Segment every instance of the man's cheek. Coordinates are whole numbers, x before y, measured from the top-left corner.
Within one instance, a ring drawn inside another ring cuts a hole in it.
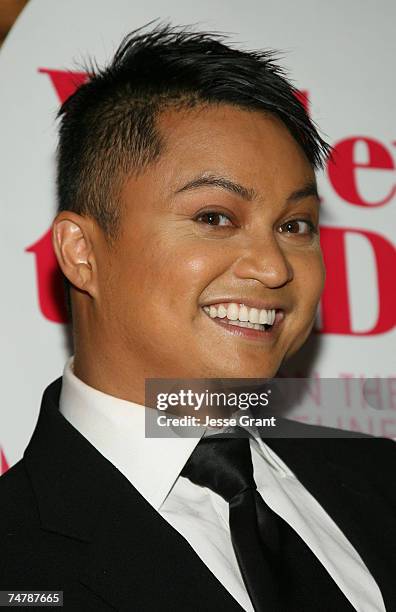
[[[180,304],[181,300],[185,302],[190,302],[190,306],[195,307],[199,301],[200,295],[211,282],[216,278],[219,273],[216,266],[216,258],[210,257],[207,253],[197,252],[181,254],[168,265],[164,271],[164,277],[167,281],[167,286],[175,288],[170,296],[172,304]]]
[[[300,298],[306,296],[309,300],[318,301],[323,290],[325,279],[325,270],[322,255],[319,249],[311,253],[308,252],[308,256],[296,263],[295,268],[297,272],[295,276],[297,281],[300,295]]]
[[[312,266],[312,275],[311,279],[312,291],[312,299],[315,305],[316,306],[319,301],[324,288],[325,281],[326,275],[324,264],[321,258],[316,261],[316,265]]]

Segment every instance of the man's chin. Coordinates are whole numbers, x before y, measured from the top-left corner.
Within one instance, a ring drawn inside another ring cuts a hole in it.
[[[233,367],[227,368],[212,368],[205,374],[201,374],[201,376],[193,376],[190,378],[205,378],[222,379],[226,378],[250,379],[269,379],[274,377],[278,371],[280,363],[275,366],[273,364],[266,367],[243,367],[237,368]]]

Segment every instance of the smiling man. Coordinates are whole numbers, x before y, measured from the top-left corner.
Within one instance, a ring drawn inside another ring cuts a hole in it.
[[[165,109],[157,119],[156,128],[162,146],[161,153],[142,173],[126,177],[120,191],[122,218],[119,237],[111,248],[103,231],[93,219],[68,210],[59,214],[54,226],[55,246],[63,272],[79,291],[74,296],[75,374],[85,382],[112,395],[144,404],[144,381],[146,377],[257,377],[274,376],[284,358],[299,349],[311,330],[324,278],[318,226],[319,205],[313,169],[303,151],[280,120],[274,116],[220,103],[203,103],[190,109]],[[255,324],[257,329],[238,325],[239,320]]]
[[[390,481],[395,462],[394,445],[390,440],[352,439],[337,431],[298,425],[291,439],[265,440],[256,429],[248,437],[146,438],[144,427],[146,378],[273,378],[283,361],[294,354],[310,335],[325,276],[319,240],[319,200],[314,176],[329,152],[270,52],[241,52],[225,45],[220,36],[167,27],[133,32],[122,44],[108,68],[96,72],[62,107],[58,167],[59,211],[53,225],[53,245],[69,291],[75,355],[67,361],[63,375],[45,390],[38,424],[23,459],[0,480],[0,491],[6,500],[1,511],[1,585],[2,589],[63,590],[64,607],[69,610],[205,610],[375,611],[391,610],[395,600],[391,550],[395,540]],[[385,537],[380,541],[375,521],[378,517]]]

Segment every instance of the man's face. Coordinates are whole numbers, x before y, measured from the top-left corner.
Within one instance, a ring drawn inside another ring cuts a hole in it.
[[[137,177],[130,178],[123,188],[121,234],[108,260],[108,252],[98,253],[99,291],[98,330],[106,347],[106,361],[121,375],[137,380],[147,377],[191,378],[208,377],[272,377],[284,359],[294,353],[309,335],[324,282],[324,271],[318,235],[318,199],[315,193],[314,173],[302,150],[279,120],[271,116],[227,106],[212,105],[189,111],[166,111],[157,124],[166,145],[160,158]]]

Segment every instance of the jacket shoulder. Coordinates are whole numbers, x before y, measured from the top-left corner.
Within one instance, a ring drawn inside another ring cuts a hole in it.
[[[24,459],[22,459],[0,477],[0,538],[7,534],[26,527],[35,527],[39,525],[38,511],[31,484],[26,471],[24,463]]]
[[[59,590],[59,585],[70,585],[79,566],[79,551],[78,544],[71,539],[43,530],[41,525],[39,512],[35,497],[25,465],[26,460],[22,459],[5,473],[0,479],[0,589],[19,588],[27,590],[35,590],[39,588],[50,590],[55,589]]]

